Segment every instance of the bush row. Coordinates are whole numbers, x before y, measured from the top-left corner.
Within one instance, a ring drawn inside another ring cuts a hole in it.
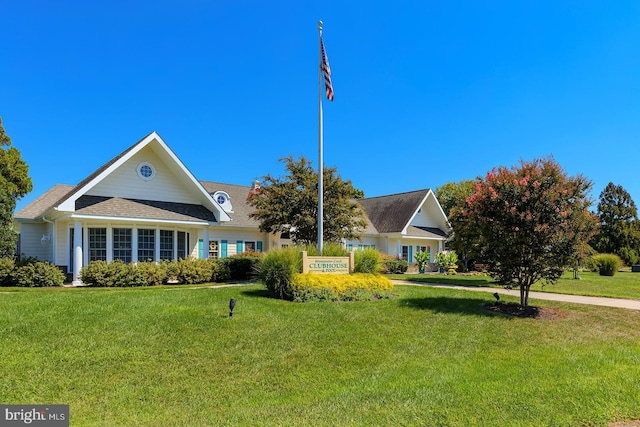
[[[212,259],[206,260],[190,258],[156,263],[152,262],[127,263],[117,260],[109,263],[105,261],[93,261],[81,270],[81,280],[86,284],[96,286],[117,287],[154,286],[168,283],[183,284],[196,284],[210,282],[222,282],[230,279],[230,272],[228,267],[218,260]]]
[[[248,280],[254,277],[256,268],[261,259],[261,253],[249,252],[220,259],[202,259],[190,258],[170,261],[152,262],[125,263],[118,260],[112,262],[100,261],[92,261],[81,270],[81,280],[86,284],[95,286],[120,287],[151,286],[165,284],[197,284],[211,282],[223,282],[231,280]]]
[[[63,286],[65,277],[58,267],[49,262],[41,262],[34,259],[20,260],[17,262],[10,258],[2,258],[0,261],[0,286],[38,287]]]

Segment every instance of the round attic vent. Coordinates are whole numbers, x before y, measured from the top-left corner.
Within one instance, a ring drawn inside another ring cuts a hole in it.
[[[156,171],[154,167],[151,163],[147,162],[143,162],[139,164],[138,163],[137,170],[138,176],[142,179],[146,181],[152,180],[155,177]]]

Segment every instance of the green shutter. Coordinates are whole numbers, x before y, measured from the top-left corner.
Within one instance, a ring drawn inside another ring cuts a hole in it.
[[[353,249],[353,244],[348,244],[348,250],[350,253]]]
[[[227,240],[222,240],[221,243],[221,252],[220,257],[223,258],[227,257]]]
[[[412,246],[409,245],[408,248],[408,262],[410,263],[414,262],[413,261]]]
[[[203,259],[204,257],[204,249],[203,251],[204,246],[203,239],[199,239],[198,242],[198,257],[199,259]]]
[[[257,241],[256,246],[256,248],[258,252],[262,252],[262,241]]]
[[[236,249],[236,253],[242,253],[243,251],[243,241],[237,241]]]

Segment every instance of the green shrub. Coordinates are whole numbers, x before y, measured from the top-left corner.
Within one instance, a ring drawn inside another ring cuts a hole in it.
[[[458,256],[455,251],[449,251],[445,250],[440,252],[436,254],[436,262],[438,266],[441,271],[445,271],[449,274],[455,274],[457,267]]]
[[[598,268],[599,274],[602,276],[614,276],[616,272],[621,268],[622,262],[618,256],[614,254],[599,254],[592,257],[594,261]]]
[[[309,301],[359,301],[384,298],[389,298],[394,284],[384,276],[376,274],[366,274],[362,273],[352,274],[320,274],[308,273],[306,274],[294,274],[291,284],[293,300],[302,302]]]
[[[340,257],[349,256],[349,251],[340,244],[330,242],[323,245],[323,250],[322,256],[338,256]],[[317,245],[298,245],[294,247],[300,252],[306,251],[308,256],[319,256]]]
[[[12,278],[12,274],[16,266],[14,259],[10,258],[0,258],[0,286],[11,286]]]
[[[237,254],[226,258],[222,258],[222,262],[227,266],[230,272],[230,280],[249,280],[254,278],[256,273],[256,269],[262,258],[262,253],[256,252],[244,252],[246,253]]]
[[[108,286],[107,282],[110,283],[110,272],[107,261],[98,260],[96,261],[92,261],[82,268],[80,272],[80,277],[83,283],[90,285],[99,286]]]
[[[390,259],[383,259],[382,263],[383,267],[383,272],[386,274],[401,274],[405,273],[408,269],[408,263],[406,260],[402,259],[388,258]]]
[[[338,257],[342,257],[349,256],[349,251],[340,244],[334,243],[327,243],[323,245],[322,256],[333,257],[333,256]],[[309,252],[308,255],[312,255]]]
[[[299,247],[289,247],[270,251],[263,256],[261,261],[257,266],[256,272],[257,276],[266,287],[270,295],[275,298],[293,300],[293,293],[291,287],[293,276],[301,270],[301,255]]]
[[[179,261],[183,261],[182,260],[164,260],[157,264],[164,270],[166,274],[166,278],[164,279],[164,283],[179,283],[180,266]]]
[[[168,279],[167,265],[164,263],[157,264],[154,262],[138,262],[136,267],[138,271],[144,278],[147,286],[156,286],[165,283]]]
[[[213,271],[212,263],[211,263],[204,259],[190,258],[189,258],[176,261],[178,268],[178,273],[177,277],[178,283],[185,284],[196,284],[209,282],[211,279]]]
[[[10,280],[12,285],[23,287],[40,287],[63,286],[65,277],[58,267],[49,262],[38,262],[28,261],[30,262],[18,266],[12,271]]]
[[[379,252],[375,249],[371,248],[366,248],[354,252],[354,273],[371,273],[373,274],[378,273],[382,270],[381,256]]]
[[[87,285],[107,287],[124,287],[147,286],[149,283],[146,267],[139,267],[150,263],[141,263],[137,266],[131,263],[127,264],[120,260],[116,260],[110,263],[99,260],[97,261],[92,261],[81,270],[81,280]]]
[[[210,258],[208,261],[211,265],[211,269],[212,273],[210,280],[212,282],[216,282],[218,283],[227,281],[231,278],[231,273],[228,266],[223,262],[219,259]]]

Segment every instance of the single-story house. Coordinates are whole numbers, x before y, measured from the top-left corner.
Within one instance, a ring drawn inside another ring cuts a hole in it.
[[[178,259],[190,256],[199,258],[224,257],[248,251],[265,251],[291,243],[279,235],[260,232],[256,221],[250,218],[251,207],[246,202],[247,196],[259,183],[245,186],[198,180],[174,153],[156,132],[152,132],[100,167],[77,185],[56,185],[16,213],[13,218],[19,234],[18,252],[26,256],[50,261],[72,276],[73,282],[80,283],[80,269],[93,260],[134,262]],[[412,261],[414,252],[422,249],[432,252],[432,260],[438,251],[442,250],[449,224],[433,192],[426,190],[358,200],[368,215],[368,225],[360,241],[344,242],[351,249],[374,247],[383,252]]]

